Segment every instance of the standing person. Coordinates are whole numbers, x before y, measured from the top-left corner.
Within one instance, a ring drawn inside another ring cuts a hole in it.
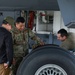
[[[68,50],[73,50],[74,48],[74,39],[72,35],[72,33],[68,33],[65,29],[60,29],[57,33],[57,39],[61,41],[62,42],[60,46],[61,47]]]
[[[9,75],[10,71],[10,67],[12,63],[13,57],[13,41],[12,43],[13,39],[12,41],[12,36],[10,32],[9,32],[11,29],[13,24],[14,24],[12,20],[14,19],[11,17],[7,17],[3,20],[2,25],[2,27],[0,27],[0,75]]]
[[[24,56],[26,56],[28,53],[28,39],[29,37],[33,40],[39,45],[43,45],[44,43],[39,39],[41,38],[39,38],[29,29],[25,27],[25,21],[23,17],[18,17],[16,20],[15,26],[14,30],[13,28],[11,32],[13,36],[13,38],[14,46],[13,44],[14,48],[13,46],[14,50],[14,58],[15,62],[14,60],[13,70],[13,74],[16,75],[16,72],[18,67]]]

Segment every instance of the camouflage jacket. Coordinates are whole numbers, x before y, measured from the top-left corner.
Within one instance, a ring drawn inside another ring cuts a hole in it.
[[[22,57],[28,53],[28,39],[29,37],[33,40],[38,44],[40,44],[41,41],[40,38],[37,37],[30,29],[26,28],[22,31],[20,31],[15,28],[11,30],[12,35],[13,39],[13,43],[14,53],[14,57]]]

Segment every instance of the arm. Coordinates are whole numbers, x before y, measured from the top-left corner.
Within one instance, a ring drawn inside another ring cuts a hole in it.
[[[36,43],[36,45],[35,44],[33,48],[36,46],[37,48],[37,46],[42,45],[44,45],[44,42],[37,36],[29,29],[29,35],[33,41],[34,40]]]
[[[12,35],[10,34],[8,34],[5,39],[6,51],[7,60],[6,64],[8,64],[8,66],[11,66],[13,58],[13,46]]]

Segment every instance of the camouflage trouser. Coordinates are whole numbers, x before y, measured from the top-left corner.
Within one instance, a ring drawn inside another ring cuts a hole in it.
[[[23,58],[24,57],[15,57],[15,62],[16,60],[15,65],[12,66],[12,75],[16,75],[17,70]]]

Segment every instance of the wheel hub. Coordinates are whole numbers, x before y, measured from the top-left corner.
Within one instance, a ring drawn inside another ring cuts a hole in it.
[[[46,65],[45,65],[41,67],[36,71],[35,75],[68,75],[64,69],[57,65],[53,64],[48,64]]]

